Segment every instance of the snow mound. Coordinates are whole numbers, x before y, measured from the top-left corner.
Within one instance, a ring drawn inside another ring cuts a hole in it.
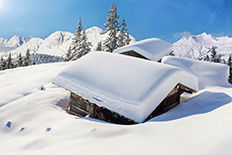
[[[198,84],[197,77],[179,68],[151,61],[144,60],[117,54],[102,52],[92,52],[72,63],[58,74],[52,81],[56,84],[66,89],[82,96],[82,97],[91,101],[121,114],[137,122],[143,122],[148,116],[159,104],[178,83],[180,83],[195,90],[198,90]]]
[[[203,89],[207,87],[208,86],[229,86],[228,80],[229,72],[229,68],[227,65],[223,64],[194,60],[187,58],[175,57],[171,56],[167,56],[162,59],[162,63],[167,64],[178,67],[187,71],[198,77],[199,83],[199,89]]]
[[[151,38],[149,39],[145,39],[147,40],[140,41],[131,45],[128,45],[118,49],[113,52],[116,53],[122,53],[133,50],[141,55],[142,55],[151,60],[156,61],[160,60],[162,57],[168,54],[172,51],[173,51],[173,45],[163,40],[156,38]]]

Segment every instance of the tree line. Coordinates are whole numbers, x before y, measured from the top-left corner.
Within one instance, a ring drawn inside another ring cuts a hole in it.
[[[21,54],[20,52],[18,58],[15,63],[11,60],[13,60],[11,56],[11,53],[9,53],[8,58],[5,60],[4,60],[2,55],[1,57],[0,66],[0,70],[2,70],[14,68],[20,67],[27,66],[31,65],[31,62],[29,56],[30,58],[29,48],[26,53],[26,57],[24,59]]]
[[[30,50],[28,48],[25,56],[22,56],[21,52],[16,58],[13,59],[11,54],[10,52],[8,56],[5,61],[3,58],[3,56],[1,56],[0,63],[0,70],[10,69],[14,68],[27,66],[39,64],[46,63],[60,62],[64,61],[64,58],[57,56],[53,56],[45,54],[37,54],[39,53],[33,54],[35,53],[30,54]]]

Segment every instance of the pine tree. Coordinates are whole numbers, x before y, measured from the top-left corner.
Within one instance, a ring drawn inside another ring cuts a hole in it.
[[[210,59],[208,55],[207,54],[204,58],[204,61],[210,61]]]
[[[216,59],[216,63],[221,63],[222,62],[221,55],[220,53]]]
[[[118,39],[117,34],[119,30],[120,26],[119,22],[116,20],[120,17],[117,14],[117,9],[115,4],[114,3],[108,13],[108,15],[106,19],[108,21],[103,25],[108,28],[103,32],[100,34],[104,34],[108,33],[108,35],[106,39],[103,43],[103,49],[107,52],[112,52],[116,49],[118,48]]]
[[[29,49],[27,49],[26,56],[24,63],[24,66],[28,66],[32,64],[31,63],[29,56],[30,57]]]
[[[232,61],[231,54],[230,54],[228,59],[228,63],[227,63],[229,67],[229,75],[228,82],[232,84]]]
[[[78,52],[79,45],[80,47],[81,38],[81,34],[83,29],[81,17],[79,17],[79,20],[78,25],[74,34],[74,36],[73,41],[71,45],[72,57],[71,55],[72,59],[77,59],[78,55],[77,57],[79,50]]]
[[[6,62],[4,60],[2,55],[1,57],[0,70],[5,70],[6,64]]]
[[[80,44],[78,48],[78,52],[79,50],[78,54],[78,58],[79,58],[87,54],[87,52],[88,54],[90,50],[90,46],[92,46],[90,42],[87,42],[87,37],[85,29],[83,29],[81,37]]]
[[[16,62],[16,67],[22,67],[23,63],[23,59],[21,55],[21,53],[19,53],[18,60]]]
[[[122,47],[126,45],[130,45],[129,44],[131,40],[128,33],[127,32],[127,28],[126,30],[127,23],[126,25],[124,18],[120,26],[121,27],[123,27],[119,30],[118,41],[118,47]]]
[[[211,51],[211,57],[210,61],[213,62],[217,62],[216,53],[217,55],[216,48],[215,46],[212,46]]]
[[[36,63],[34,59],[32,65],[36,65]]]
[[[87,36],[85,30],[82,25],[81,17],[79,17],[79,20],[78,25],[74,34],[73,42],[72,42],[70,47],[66,54],[66,56],[65,61],[74,60],[75,60],[86,54],[90,51],[90,46],[92,46],[90,42],[87,42]]]
[[[220,53],[217,57],[216,47],[217,48],[216,46],[212,46],[211,51],[211,57],[210,61],[213,62],[217,63],[221,63],[222,59],[221,61],[221,55]]]
[[[66,54],[64,61],[67,62],[65,61],[70,61],[72,57],[71,47],[70,46]]]
[[[120,31],[119,29],[118,42],[118,47],[123,47],[125,45],[125,41],[126,37],[125,34],[126,36],[125,31],[127,31],[126,27],[125,29],[126,25],[124,18],[123,21],[121,24],[122,27]]]
[[[10,69],[14,67],[12,62],[11,53],[9,53],[9,55],[6,61],[6,64],[5,69]]]
[[[102,42],[100,40],[100,43],[99,41],[95,50],[98,51],[102,51]]]
[[[125,45],[129,45],[130,41],[131,41],[130,36],[127,32],[125,36],[126,37],[125,41]]]

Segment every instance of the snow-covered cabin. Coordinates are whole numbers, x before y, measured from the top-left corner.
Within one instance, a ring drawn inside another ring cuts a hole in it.
[[[154,61],[158,61],[162,59],[163,56],[170,54],[173,50],[173,45],[163,40],[156,38],[152,38],[144,40],[138,42],[131,45],[124,46],[115,50],[113,53],[118,53],[122,54],[136,57],[150,60]]]
[[[175,66],[184,70],[198,77],[199,85],[199,89],[203,89],[207,87],[214,86],[221,86],[226,87],[230,85],[228,82],[229,72],[229,66],[225,64],[209,62],[202,61],[190,59],[191,58],[185,58],[179,57],[167,56],[162,59],[162,63],[170,65]]]
[[[155,116],[163,113],[180,103],[180,95],[184,92],[192,93],[198,91],[198,78],[190,73],[179,68],[157,62],[145,60],[118,54],[103,52],[92,52],[73,62],[72,62],[52,80],[53,83],[70,91],[71,93],[71,100],[69,104],[68,111],[73,114],[80,116],[86,116],[118,124],[127,124],[140,123],[146,121]]]

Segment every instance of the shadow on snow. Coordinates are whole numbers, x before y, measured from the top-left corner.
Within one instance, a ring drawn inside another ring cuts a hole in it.
[[[188,101],[182,103],[176,107],[169,111],[165,113],[150,120],[150,122],[165,121],[169,121],[178,119],[194,115],[207,113],[212,111],[218,108],[230,103],[232,100],[232,98],[228,95],[224,93],[218,93],[208,92],[204,92],[193,98],[188,100]]]

